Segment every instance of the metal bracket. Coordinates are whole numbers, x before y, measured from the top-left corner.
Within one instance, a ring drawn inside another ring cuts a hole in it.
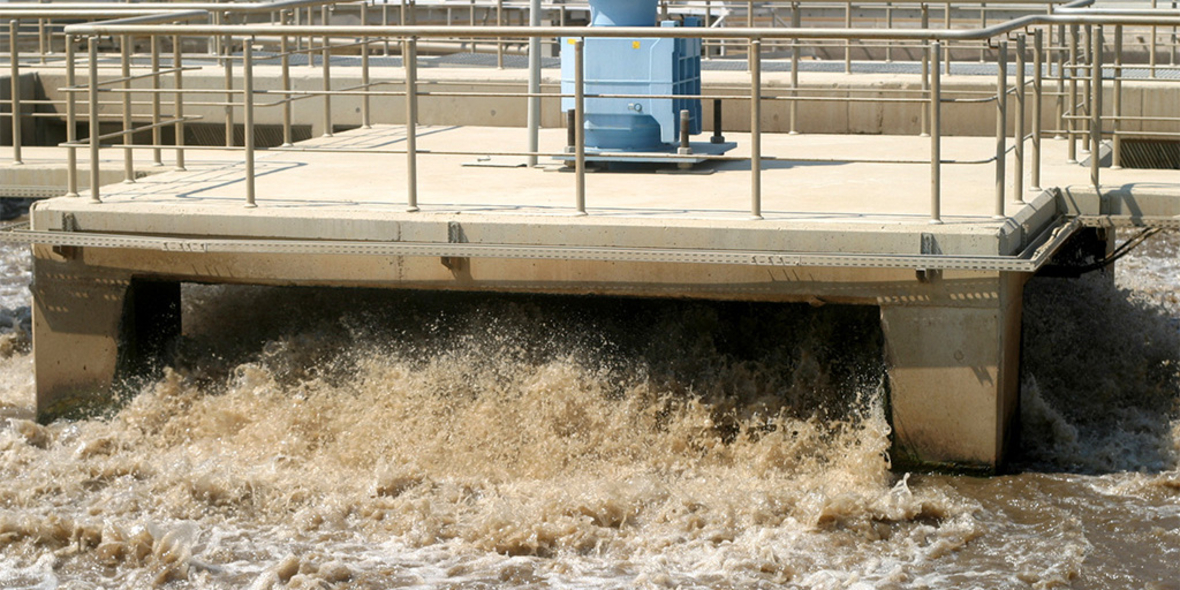
[[[81,256],[82,250],[82,246],[54,245],[52,248],[53,253],[68,260],[75,260]],[[77,220],[74,214],[68,212],[63,214],[62,218],[61,231],[72,233],[77,233],[80,229]]]
[[[936,237],[930,233],[922,233],[920,251],[921,255],[936,255],[941,254],[941,249],[937,242]],[[916,270],[916,276],[919,282],[924,283],[930,283],[941,279],[943,270],[939,269],[934,269],[920,268]]]
[[[1077,219],[1062,218],[1043,231],[1021,252],[1010,255],[974,255],[814,252],[767,250],[711,250],[676,248],[654,248],[486,243],[469,243],[456,224],[455,243],[394,241],[282,240],[252,238],[222,239],[201,237],[28,230],[26,224],[0,226],[0,242],[209,253],[262,254],[320,254],[370,256],[414,256],[456,259],[493,258],[544,260],[573,260],[615,262],[729,264],[746,266],[923,269],[1017,272],[1035,273],[1081,225]]]
[[[463,271],[469,266],[469,258],[461,257],[443,256],[441,260],[442,265],[454,273],[458,273]],[[452,221],[448,223],[448,244],[461,244],[467,242],[463,229],[459,222]]]

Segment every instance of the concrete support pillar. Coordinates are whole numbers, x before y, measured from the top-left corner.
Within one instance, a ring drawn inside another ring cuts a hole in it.
[[[36,362],[37,414],[39,420],[45,422],[61,417],[77,416],[111,407],[115,387],[138,375],[150,375],[170,342],[180,333],[180,283],[134,279],[131,274],[117,269],[87,266],[81,260],[84,254],[77,249],[54,252],[52,248],[37,245],[35,249],[34,274],[33,345]]]
[[[1022,296],[1025,274],[1001,273],[991,279],[982,280],[972,295],[882,305],[881,314],[889,373],[891,419],[894,436],[892,456],[896,468],[932,467],[993,473],[1000,468],[1015,433],[1019,399],[1019,372]]]

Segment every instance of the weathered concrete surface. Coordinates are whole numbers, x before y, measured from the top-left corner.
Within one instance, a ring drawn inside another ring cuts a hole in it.
[[[360,211],[366,216],[421,218],[425,215],[405,215],[406,201],[404,133],[400,127],[376,126],[303,142],[291,150],[259,151],[257,183],[259,209],[245,213],[241,150],[221,153],[191,164],[189,172],[163,172],[134,184],[104,188],[102,207],[80,207],[66,200],[45,205],[50,210],[77,210],[78,215],[98,216],[133,212],[148,216],[167,212],[173,224],[202,223],[200,213],[216,213],[250,221],[251,228],[271,217],[305,217],[322,227],[325,217],[336,218]],[[838,222],[860,227],[914,223],[925,225],[929,215],[929,138],[915,137],[803,135],[767,134],[763,143],[763,214],[767,221],[808,221],[822,228]],[[525,130],[481,127],[435,127],[419,129],[419,204],[427,214],[461,213],[487,219],[513,220],[525,215],[569,217],[573,212],[574,175],[537,169],[469,167],[476,155],[446,155],[439,152],[524,150]],[[747,221],[749,217],[749,163],[737,161],[702,167],[703,174],[664,174],[651,171],[588,174],[587,204],[592,220],[659,219]],[[944,233],[995,233],[1007,224],[994,218],[994,171],[985,162],[994,151],[994,141],[986,138],[947,138],[943,145],[944,170],[943,211],[947,227],[927,229]],[[1082,168],[1064,164],[1064,142],[1046,142],[1046,181],[1064,177],[1076,181]],[[560,130],[542,130],[541,149],[555,154],[563,150],[565,134]],[[749,155],[748,135],[736,133],[727,136],[740,146],[730,154],[739,157]],[[1015,216],[1025,209],[1007,196],[1008,215]],[[147,164],[148,150],[137,151],[138,170]],[[103,150],[103,158],[118,158],[121,150]],[[1031,190],[1025,198],[1032,201],[1038,193]]]
[[[67,167],[61,158],[45,158],[46,150],[26,147],[23,151],[23,165],[13,165],[10,158],[0,159],[0,197],[41,198],[65,195],[68,189]],[[123,173],[112,162],[100,170],[100,184],[107,185],[122,181]],[[89,162],[84,158],[79,158],[79,182],[84,183],[88,182]],[[5,150],[6,155],[10,155],[10,150]],[[59,151],[53,153],[61,155]]]
[[[978,292],[962,297],[950,292],[938,292],[938,298],[905,305],[882,305],[881,314],[886,341],[886,356],[889,367],[891,421],[894,432],[893,460],[900,467],[935,464],[974,470],[995,471],[1010,445],[1019,402],[1019,362],[1022,289],[1028,275],[1003,273],[977,281]]]
[[[137,281],[117,265],[90,265],[81,260],[81,249],[58,249],[39,245],[34,248],[34,283],[33,341],[37,387],[37,413],[42,420],[74,415],[110,406],[110,394],[120,378],[139,373],[159,356],[169,340],[180,333],[180,286],[174,282]]]
[[[12,124],[11,111],[12,77],[5,67],[6,71],[0,75],[0,145],[7,146],[12,146]],[[37,73],[29,71],[20,73],[20,98],[23,102],[22,107],[22,113],[30,113],[37,110],[38,106],[28,103],[37,97],[37,93],[41,85]],[[33,117],[23,117],[21,127],[22,145],[34,144],[36,139],[35,133],[36,129]]]

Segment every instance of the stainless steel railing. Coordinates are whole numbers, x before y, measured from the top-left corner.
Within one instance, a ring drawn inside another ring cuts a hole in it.
[[[1003,216],[1006,196],[1008,153],[1013,153],[1013,201],[1024,199],[1024,169],[1029,170],[1031,187],[1040,188],[1041,141],[1044,132],[1039,111],[1046,96],[1060,97],[1057,131],[1070,143],[1073,158],[1080,139],[1097,155],[1104,135],[1113,137],[1116,155],[1122,131],[1118,123],[1132,119],[1121,114],[1120,86],[1129,71],[1120,61],[1123,27],[1171,27],[1180,25],[1180,13],[1148,13],[1031,15],[977,29],[677,28],[610,29],[558,27],[339,26],[268,24],[211,24],[205,10],[144,14],[114,21],[65,26],[67,131],[76,127],[75,94],[87,95],[90,137],[82,141],[71,135],[64,144],[70,156],[70,194],[78,194],[76,149],[90,149],[90,199],[100,203],[97,164],[104,141],[120,140],[127,181],[134,180],[132,150],[152,149],[158,164],[162,149],[175,148],[177,168],[184,168],[184,150],[204,148],[184,145],[184,125],[196,119],[184,112],[194,97],[225,94],[225,102],[203,103],[224,106],[229,131],[235,109],[244,115],[245,145],[226,146],[244,152],[246,204],[257,205],[253,170],[257,149],[254,139],[255,108],[283,108],[284,144],[291,144],[291,105],[299,100],[321,99],[326,133],[332,133],[331,99],[359,100],[363,106],[363,125],[370,124],[369,100],[378,97],[405,99],[406,149],[385,151],[407,157],[407,209],[418,210],[416,123],[419,98],[469,96],[465,93],[422,90],[416,67],[416,46],[421,39],[543,39],[605,37],[694,37],[745,43],[751,81],[744,96],[701,94],[700,99],[744,100],[750,104],[751,157],[693,155],[697,159],[750,161],[750,216],[761,217],[761,164],[774,158],[762,155],[762,105],[771,101],[786,101],[795,120],[798,105],[833,98],[808,95],[799,83],[798,54],[791,56],[791,85],[786,89],[768,89],[763,82],[763,42],[779,42],[790,46],[812,40],[908,42],[923,48],[922,90],[883,98],[864,96],[839,100],[922,105],[923,131],[931,137],[930,159],[911,163],[931,166],[931,222],[941,222],[941,170],[945,164],[991,164],[996,170],[995,215]],[[973,162],[944,160],[941,153],[943,108],[987,101],[996,105],[996,153]],[[943,88],[947,47],[963,41],[987,41],[996,55],[994,92],[986,96],[961,94]],[[242,89],[226,84],[224,91],[184,88],[184,72],[196,68],[182,50],[188,38],[215,39],[221,48],[217,58],[232,83],[234,64],[241,64]],[[390,81],[372,82],[367,57],[372,46],[400,45],[405,78],[401,90],[384,89]],[[278,51],[264,59],[280,61],[282,89],[256,90],[255,41],[277,39]],[[351,45],[362,55],[362,82],[357,86],[333,89],[332,54]],[[322,90],[295,90],[290,83],[291,56],[321,54]],[[120,40],[119,75],[100,79],[99,38],[111,36]],[[584,141],[579,133],[575,141],[575,211],[586,213]],[[1115,61],[1110,78],[1114,104],[1111,115],[1103,115],[1103,88],[1107,85],[1104,26],[1114,28]],[[480,92],[478,96],[525,99],[558,98],[561,94],[530,89],[526,92]],[[118,110],[121,130],[100,135],[98,125],[102,110],[112,107]],[[132,65],[133,39],[149,39],[150,65]],[[75,44],[86,42],[87,83],[77,83]],[[625,98],[621,95],[588,95],[578,72],[573,97],[579,106],[588,98]],[[21,62],[14,26],[10,24],[11,66],[16,73]],[[1055,54],[1058,92],[1046,93],[1043,86]],[[541,152],[532,144],[527,150],[494,152],[531,158],[563,155]],[[1008,85],[1009,37],[1015,41],[1015,86]],[[1025,129],[1026,94],[1031,83],[1033,98],[1032,130]],[[173,55],[167,64],[160,61],[159,39],[171,40]],[[176,145],[163,146],[158,130],[168,127],[175,129]],[[1045,46],[1045,31],[1056,28],[1065,46]],[[1028,31],[1032,31],[1032,82],[1027,81]],[[151,144],[135,144],[136,132],[152,131]],[[1098,157],[1092,157],[1091,182],[1099,186]],[[575,130],[583,129],[583,111],[575,108]],[[172,96],[171,114],[165,117],[161,100]],[[144,108],[150,109],[150,123],[138,125]],[[1007,103],[1011,94],[1016,112],[1009,118]],[[1169,121],[1167,116],[1136,116],[1141,119]],[[485,155],[489,150],[471,150],[464,155]],[[100,101],[100,95],[117,96],[118,101]],[[1009,147],[1008,128],[1014,126],[1014,140]],[[1025,144],[1029,142],[1032,151],[1026,163]],[[171,77],[172,89],[161,87]],[[619,158],[643,156],[618,153]],[[232,50],[241,43],[240,57]]]

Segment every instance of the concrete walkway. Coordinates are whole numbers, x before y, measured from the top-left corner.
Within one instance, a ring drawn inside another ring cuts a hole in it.
[[[1023,205],[1013,200],[1010,164],[1004,214],[1017,220],[994,218],[995,171],[988,159],[995,147],[992,138],[945,138],[943,144],[943,226],[930,226],[929,138],[896,136],[764,135],[763,183],[763,220],[750,220],[750,164],[740,161],[707,163],[686,174],[671,167],[624,172],[594,172],[587,175],[587,217],[574,216],[574,175],[549,158],[542,158],[543,169],[503,166],[523,163],[523,157],[498,156],[484,162],[500,166],[469,166],[481,160],[476,155],[443,155],[436,152],[517,151],[527,142],[524,130],[486,127],[420,127],[418,176],[420,213],[406,213],[406,159],[402,126],[377,126],[301,142],[293,148],[258,152],[256,172],[258,209],[245,209],[244,165],[239,151],[189,150],[186,172],[150,166],[151,150],[137,150],[137,171],[154,173],[133,183],[118,183],[101,188],[103,204],[91,205],[87,198],[51,200],[40,204],[39,211],[74,214],[85,230],[128,233],[319,239],[389,240],[379,222],[444,224],[461,216],[468,223],[520,225],[537,219],[550,226],[617,227],[673,227],[820,232],[823,238],[791,241],[792,248],[812,251],[916,253],[915,232],[961,236],[943,241],[946,254],[1013,254],[1056,216],[1058,204],[1029,188]],[[1066,141],[1047,139],[1044,143],[1042,186],[1088,188],[1089,169],[1066,161]],[[1103,185],[1126,190],[1180,186],[1180,171],[1103,169]],[[561,130],[543,130],[541,150],[559,153],[565,138]],[[103,150],[104,169],[122,169],[121,149]],[[27,163],[43,162],[64,151],[39,149],[25,155]],[[726,137],[739,145],[732,155],[748,156],[749,136],[735,133]],[[719,234],[709,240],[708,248],[740,248]],[[601,245],[623,245],[617,235]],[[880,236],[899,236],[901,247]],[[559,231],[553,239],[565,243]]]

